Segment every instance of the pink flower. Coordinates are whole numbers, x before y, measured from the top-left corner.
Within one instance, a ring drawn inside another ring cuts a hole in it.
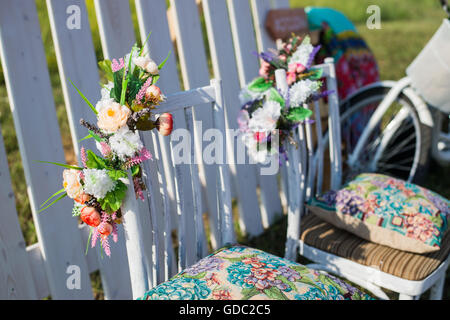
[[[299,73],[297,74],[301,73],[306,70],[305,66],[303,64],[299,63],[290,63],[288,67],[288,71],[290,72]]]
[[[261,59],[261,66],[259,72],[260,76],[265,77],[269,76],[268,75],[269,70],[271,65],[267,62],[266,61]]]
[[[289,86],[296,82],[296,80],[297,76],[295,72],[287,72],[287,82]]]
[[[216,290],[212,292],[212,298],[215,300],[232,300],[232,298],[230,292],[227,290]]]

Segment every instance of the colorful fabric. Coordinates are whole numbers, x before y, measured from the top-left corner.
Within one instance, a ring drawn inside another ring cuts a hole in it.
[[[191,267],[186,269],[169,280],[148,291],[140,300],[247,300],[251,299],[272,300],[368,300],[373,299],[368,295],[337,278],[308,268],[304,266],[255,249],[243,246],[232,246],[223,248],[204,258]]]
[[[450,201],[434,192],[411,183],[384,175],[372,173],[368,174],[360,174],[343,188],[338,191],[329,191],[319,199],[313,199],[308,206],[311,211],[326,221],[355,234],[367,240],[401,250],[422,253],[439,250],[443,236],[448,227],[450,216]]]

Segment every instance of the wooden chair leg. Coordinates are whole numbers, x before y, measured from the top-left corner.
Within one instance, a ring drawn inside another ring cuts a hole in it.
[[[431,287],[430,300],[441,300],[442,298],[444,285],[445,281],[446,273],[443,273],[442,275],[436,283]]]

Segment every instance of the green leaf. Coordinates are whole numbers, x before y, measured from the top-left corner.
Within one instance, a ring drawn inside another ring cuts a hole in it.
[[[88,105],[95,114],[98,114],[98,112],[92,104],[84,95],[75,85],[70,79],[68,79],[69,81],[72,85],[76,89],[78,93]]]
[[[319,274],[318,279],[319,281],[328,286],[331,286],[337,288],[340,292],[343,295],[347,293],[348,292],[344,289],[337,283],[334,280],[323,274]]]
[[[86,166],[91,169],[105,169],[109,167],[104,159],[98,156],[93,152],[91,150],[87,150],[86,153],[87,153]]]
[[[94,137],[90,134],[88,135],[83,138],[77,141],[80,142],[81,142],[88,139],[92,138]]]
[[[65,164],[55,162],[43,161],[37,160],[33,160],[40,163],[44,163],[51,164],[63,167],[68,169],[83,170],[83,168],[77,166],[73,166]]]
[[[110,178],[114,180],[119,180],[121,178],[125,178],[127,177],[127,173],[125,171],[121,170],[108,170],[108,172],[107,172]]]
[[[130,73],[132,72],[129,72],[127,77],[125,80],[125,72],[123,72],[122,83],[122,87],[120,99],[120,104],[123,105],[124,105],[126,96],[127,87],[130,77]],[[134,44],[131,51],[128,63],[128,70],[131,71],[131,63],[134,50],[136,48]]]
[[[119,70],[115,72],[114,72],[113,76],[114,86],[112,90],[110,92],[110,97],[116,100],[116,102],[119,102],[120,100],[121,94],[122,82],[124,70],[124,68],[123,68]]]
[[[112,213],[116,211],[121,207],[123,200],[124,199],[126,195],[127,187],[122,181],[118,180],[117,184],[115,189],[107,193],[103,199],[97,199],[101,206],[102,210],[103,210],[109,213]]]
[[[308,277],[306,276],[299,279],[295,281],[298,282],[303,283],[316,288],[322,292],[322,294],[325,294],[324,290],[319,286],[311,279]]]
[[[248,255],[243,255],[236,258],[222,257],[222,258],[227,260],[233,263],[239,262],[243,260],[243,259],[256,257],[259,254],[252,254]]]
[[[126,95],[126,100],[130,106],[141,88],[144,82],[138,78],[131,74],[128,83],[128,87]]]
[[[140,170],[140,166],[138,165],[134,165],[136,166],[132,166],[131,169],[131,173],[133,177],[139,174]]]
[[[139,56],[141,56],[143,52],[145,46],[149,38],[152,33],[152,31],[150,31],[146,39],[142,45],[139,53]]]
[[[49,201],[54,197],[59,194],[66,191],[65,190],[63,187],[62,189],[61,189],[48,198],[40,207],[41,208]]]
[[[268,100],[274,101],[278,102],[283,108],[285,105],[285,101],[284,99],[279,92],[275,88],[271,87],[270,90],[268,98]]]
[[[311,71],[311,74],[308,78],[312,80],[318,80],[322,78],[323,73],[323,69],[321,67],[320,69],[316,69]]]
[[[270,299],[275,300],[288,300],[288,299],[280,289],[276,287],[272,287],[268,289],[264,289],[263,291]]]
[[[153,76],[152,80],[152,84],[155,85],[159,79],[160,77],[160,75],[155,75],[157,76]]]
[[[301,107],[296,107],[294,108],[290,108],[287,116],[285,117],[289,120],[293,122],[297,122],[304,121],[304,120],[312,115],[312,111],[308,109]]]
[[[206,275],[206,271],[202,272],[196,275],[191,275],[184,273],[183,272],[182,277],[186,278],[199,279],[203,279]]]
[[[102,140],[97,134],[90,130],[87,132],[89,132],[91,137],[94,138],[97,142],[101,142]]]
[[[248,300],[252,297],[260,293],[260,291],[254,287],[250,288],[243,288],[241,292],[242,296],[241,300]]]
[[[64,193],[55,200],[45,207],[39,210],[38,213],[39,213],[45,210],[60,200],[67,196],[67,193]]]
[[[111,61],[106,59],[107,60],[105,60],[98,62],[98,66],[99,66],[101,70],[103,70],[108,81],[113,81],[113,73],[111,65]]]
[[[262,77],[259,77],[254,80],[248,85],[248,90],[256,92],[262,92],[266,91],[272,87],[273,83],[272,81],[265,82],[267,81]]]
[[[164,66],[171,54],[171,52],[170,50],[167,56],[164,60],[165,61],[161,62],[158,66],[158,69],[161,70]]]
[[[90,232],[88,238],[86,246],[85,255],[87,255],[88,251],[89,245],[93,231],[93,228],[90,228]]]

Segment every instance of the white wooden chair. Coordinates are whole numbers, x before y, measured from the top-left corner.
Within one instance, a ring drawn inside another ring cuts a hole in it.
[[[335,71],[333,61],[330,57],[324,64],[316,67],[323,68],[326,79],[327,89],[336,91],[328,97],[328,129],[324,135],[321,126],[321,109],[317,101],[314,105],[314,124],[307,123],[298,130],[300,150],[289,150],[289,161],[299,162],[299,169],[289,167],[289,179],[297,179],[294,185],[300,185],[300,193],[298,189],[289,190],[289,197],[295,196],[297,200],[288,202],[300,205],[289,208],[287,237],[285,258],[296,260],[297,252],[315,263],[307,266],[341,276],[369,290],[375,295],[383,299],[389,299],[388,295],[380,288],[385,288],[400,294],[399,298],[405,300],[418,299],[422,293],[431,287],[431,299],[441,299],[447,270],[449,262],[448,252],[446,248],[434,253],[423,255],[405,252],[374,244],[361,239],[345,231],[341,231],[337,228],[321,220],[307,210],[303,204],[313,196],[319,196],[328,190],[323,190],[325,171],[324,158],[328,147],[330,163],[329,186],[331,190],[339,190],[342,182],[342,168],[340,126]],[[394,276],[396,266],[402,268],[403,277],[398,274]],[[417,275],[420,279],[406,279],[408,273]],[[370,260],[372,264],[366,266],[369,257],[377,254],[376,258]],[[316,131],[311,127],[316,125]],[[298,169],[301,175],[296,175]],[[316,147],[312,144],[316,140]]]
[[[155,114],[170,113],[178,112],[183,117],[177,121],[183,124],[181,132],[175,125],[169,147],[166,151],[173,164],[173,169],[175,173],[174,186],[176,199],[176,211],[178,219],[177,237],[178,241],[178,259],[174,256],[171,238],[173,227],[170,211],[166,180],[163,173],[162,151],[156,139],[152,143],[153,151],[159,156],[147,166],[147,172],[157,173],[158,179],[149,185],[150,203],[150,215],[140,211],[139,201],[135,197],[132,190],[128,193],[123,209],[124,213],[124,225],[127,236],[126,241],[132,288],[134,298],[140,297],[153,286],[169,279],[174,268],[180,271],[185,268],[191,263],[187,258],[187,252],[194,256],[196,261],[200,260],[208,250],[205,246],[205,231],[203,219],[204,208],[201,199],[201,188],[197,161],[195,159],[195,149],[193,109],[205,113],[207,108],[213,110],[213,121],[214,135],[215,139],[222,139],[215,142],[215,152],[220,155],[226,155],[225,134],[225,122],[222,91],[220,80],[212,80],[209,86],[168,95],[167,100],[155,109]],[[225,159],[216,164],[216,184],[208,187],[216,193],[217,205],[217,239],[219,247],[233,243],[235,239],[231,209],[231,189],[230,185],[228,167]],[[180,163],[173,151],[176,145],[175,140],[185,143],[190,148],[187,163]],[[161,213],[154,212],[157,205],[154,197],[157,193],[161,194],[164,224],[159,224],[154,217]],[[151,226],[153,237],[153,245],[150,250],[152,256],[145,256],[150,251],[145,248],[149,246],[145,235],[146,231],[142,226]],[[187,183],[191,184],[192,193],[186,198],[184,186]],[[196,245],[192,246],[186,240],[188,234],[194,237]],[[163,251],[163,259],[159,259],[157,253]],[[158,237],[157,232],[162,235],[163,241],[158,241]],[[193,210],[185,204],[188,202],[192,205]]]

